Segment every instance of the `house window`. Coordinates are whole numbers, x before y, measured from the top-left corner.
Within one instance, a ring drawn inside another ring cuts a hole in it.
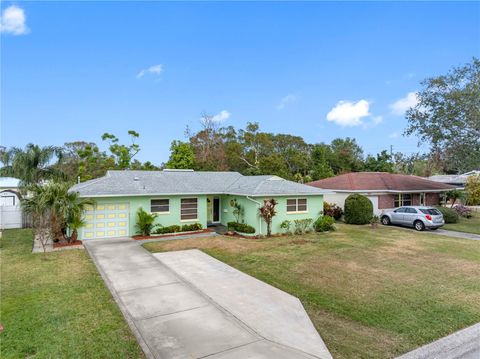
[[[287,213],[304,212],[308,211],[307,210],[307,199],[305,198],[296,198],[294,199],[287,199]]]
[[[169,199],[152,199],[151,202],[151,212],[154,213],[167,213],[170,211],[169,206]]]
[[[413,205],[412,204],[412,194],[408,193],[403,193],[396,196],[394,202],[394,207],[407,206]]]
[[[195,220],[199,217],[198,216],[197,212],[198,202],[197,198],[185,198],[181,199],[181,220]]]

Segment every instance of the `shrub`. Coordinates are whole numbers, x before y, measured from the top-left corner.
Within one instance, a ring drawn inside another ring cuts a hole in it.
[[[155,213],[149,213],[144,210],[144,209],[140,207],[137,212],[136,221],[136,227],[139,231],[137,233],[141,235],[146,236],[150,235],[154,226],[154,222],[157,216]]]
[[[315,221],[314,226],[315,231],[318,232],[334,231],[335,229],[335,225],[334,227],[335,222],[334,218],[328,215],[323,215],[325,216],[320,217]]]
[[[156,229],[154,233],[157,234],[161,234],[176,233],[181,231],[181,227],[178,225],[172,225],[170,226],[165,226],[167,227],[161,226],[160,226]]]
[[[344,218],[346,223],[351,224],[357,224],[361,225],[364,224],[368,224],[373,215],[373,206],[371,201],[366,197],[362,195],[358,194],[352,194],[347,197],[345,201],[345,209]]]
[[[295,234],[304,234],[309,231],[310,231],[310,227],[313,221],[313,219],[311,218],[308,218],[304,219],[294,220],[295,230],[294,229]]]
[[[335,204],[330,204],[326,202],[324,202],[323,205],[323,214],[327,216],[333,217],[335,220],[339,220],[343,214],[343,209]]]
[[[445,207],[437,207],[437,208],[442,214],[445,221],[445,223],[457,223],[459,219],[459,216],[457,212],[453,209]]]
[[[190,231],[197,231],[202,229],[203,228],[201,224],[202,223],[194,223],[192,224],[186,224],[181,227],[181,231],[183,232]]]
[[[290,230],[292,224],[290,220],[285,220],[280,224],[280,228],[284,230],[285,230],[286,233],[291,233]]]
[[[256,232],[255,228],[247,224],[243,223],[232,222],[228,222],[227,225],[229,230],[231,230],[242,233],[247,233],[252,234]]]
[[[461,216],[467,218],[471,218],[472,216],[472,210],[469,208],[463,205],[458,205],[454,207],[454,209],[460,217]]]

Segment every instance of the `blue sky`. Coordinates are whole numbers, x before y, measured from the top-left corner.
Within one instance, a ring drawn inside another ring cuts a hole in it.
[[[168,159],[170,141],[183,138],[186,125],[198,130],[200,114],[205,111],[215,116],[225,124],[243,128],[247,121],[258,121],[263,130],[303,136],[307,142],[328,142],[337,137],[355,137],[366,153],[375,153],[394,145],[394,150],[409,154],[416,151],[417,138],[402,137],[406,122],[402,111],[416,100],[414,92],[420,88],[419,82],[426,77],[441,74],[480,55],[480,3],[442,3],[358,2],[353,3],[221,2],[210,3],[110,2],[3,2],[1,45],[1,144],[7,146],[23,146],[29,142],[60,145],[65,142],[79,140],[101,142],[101,134],[110,131],[126,141],[129,128],[140,132],[141,151],[137,158],[159,164]]]

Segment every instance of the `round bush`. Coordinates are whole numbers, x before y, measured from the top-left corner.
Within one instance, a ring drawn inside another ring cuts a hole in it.
[[[445,207],[437,207],[437,208],[442,214],[445,221],[445,223],[457,223],[459,220],[459,216],[457,212],[454,209]]]
[[[335,225],[334,227],[335,222],[334,218],[330,216],[326,215],[320,217],[315,221],[314,225],[315,231],[319,232],[334,231],[335,229]]]
[[[358,194],[352,194],[346,198],[345,202],[344,211],[344,218],[346,223],[351,224],[358,224],[360,225],[369,223],[373,215],[373,205],[371,201],[366,197],[362,195]]]

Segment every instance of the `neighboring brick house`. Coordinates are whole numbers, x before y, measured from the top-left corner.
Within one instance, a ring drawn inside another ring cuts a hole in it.
[[[345,200],[350,194],[357,193],[367,196],[372,201],[375,213],[379,214],[385,209],[393,208],[405,205],[426,205],[431,206],[440,204],[444,199],[446,192],[457,187],[451,185],[432,181],[421,177],[409,175],[395,174],[380,172],[354,172],[308,183],[307,185],[319,188],[332,190],[334,193],[324,194],[324,200],[329,203],[334,203],[343,208]]]

